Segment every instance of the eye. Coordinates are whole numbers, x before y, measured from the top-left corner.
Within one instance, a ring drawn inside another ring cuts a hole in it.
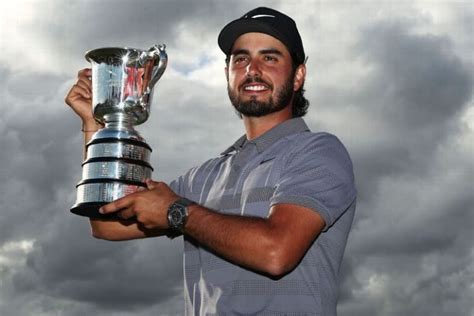
[[[246,57],[248,56],[242,55],[238,55],[233,58],[233,63],[236,64],[241,64],[246,62],[248,58]]]
[[[264,61],[271,62],[277,62],[278,60],[275,56],[271,55],[265,55],[264,57]]]

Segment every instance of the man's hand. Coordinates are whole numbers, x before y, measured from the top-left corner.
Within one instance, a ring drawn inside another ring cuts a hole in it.
[[[90,68],[86,68],[78,71],[78,79],[76,83],[72,87],[66,96],[65,101],[74,111],[82,120],[84,130],[96,130],[102,127],[99,123],[96,122],[93,116],[92,107],[92,85],[91,78],[92,72]]]
[[[147,229],[168,229],[167,210],[172,203],[180,198],[170,189],[168,185],[162,182],[155,182],[151,180],[146,180],[147,188],[148,190],[133,193],[108,204],[103,206],[99,211],[103,214],[118,212],[119,217],[125,219],[136,218],[137,222]]]

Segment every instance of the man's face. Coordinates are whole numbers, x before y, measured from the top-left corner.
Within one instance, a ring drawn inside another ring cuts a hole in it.
[[[246,33],[239,37],[235,42],[233,46],[227,70],[228,82],[228,92],[231,102],[237,111],[245,116],[256,117],[262,116],[282,110],[291,104],[294,92],[294,72],[292,68],[292,59],[285,45],[274,37],[261,33]]]

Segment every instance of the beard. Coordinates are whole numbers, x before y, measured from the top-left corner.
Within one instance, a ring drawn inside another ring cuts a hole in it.
[[[242,117],[242,115],[249,117],[259,117],[280,111],[290,104],[294,93],[293,90],[293,79],[294,75],[292,74],[287,79],[283,86],[277,91],[275,100],[272,95],[265,101],[258,101],[256,97],[252,96],[249,101],[242,101],[238,92],[234,90],[228,85],[228,94],[231,102],[239,116]],[[250,77],[242,84],[257,83],[264,83],[272,89],[273,86],[258,77]]]

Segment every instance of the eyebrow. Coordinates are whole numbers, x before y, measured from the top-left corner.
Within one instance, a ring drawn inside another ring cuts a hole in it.
[[[275,54],[281,56],[283,56],[283,54],[280,50],[273,48],[266,48],[268,49],[263,49],[258,52],[258,53],[262,55],[267,54]],[[237,49],[233,51],[232,50],[231,55],[235,55],[244,54],[248,55],[250,54],[249,50],[245,49]]]
[[[283,53],[277,49],[273,48],[268,48],[270,49],[265,49],[258,52],[261,54],[273,54],[281,56],[283,56]]]
[[[245,49],[237,49],[233,51],[229,54],[232,55],[247,54],[249,54],[249,51]]]

